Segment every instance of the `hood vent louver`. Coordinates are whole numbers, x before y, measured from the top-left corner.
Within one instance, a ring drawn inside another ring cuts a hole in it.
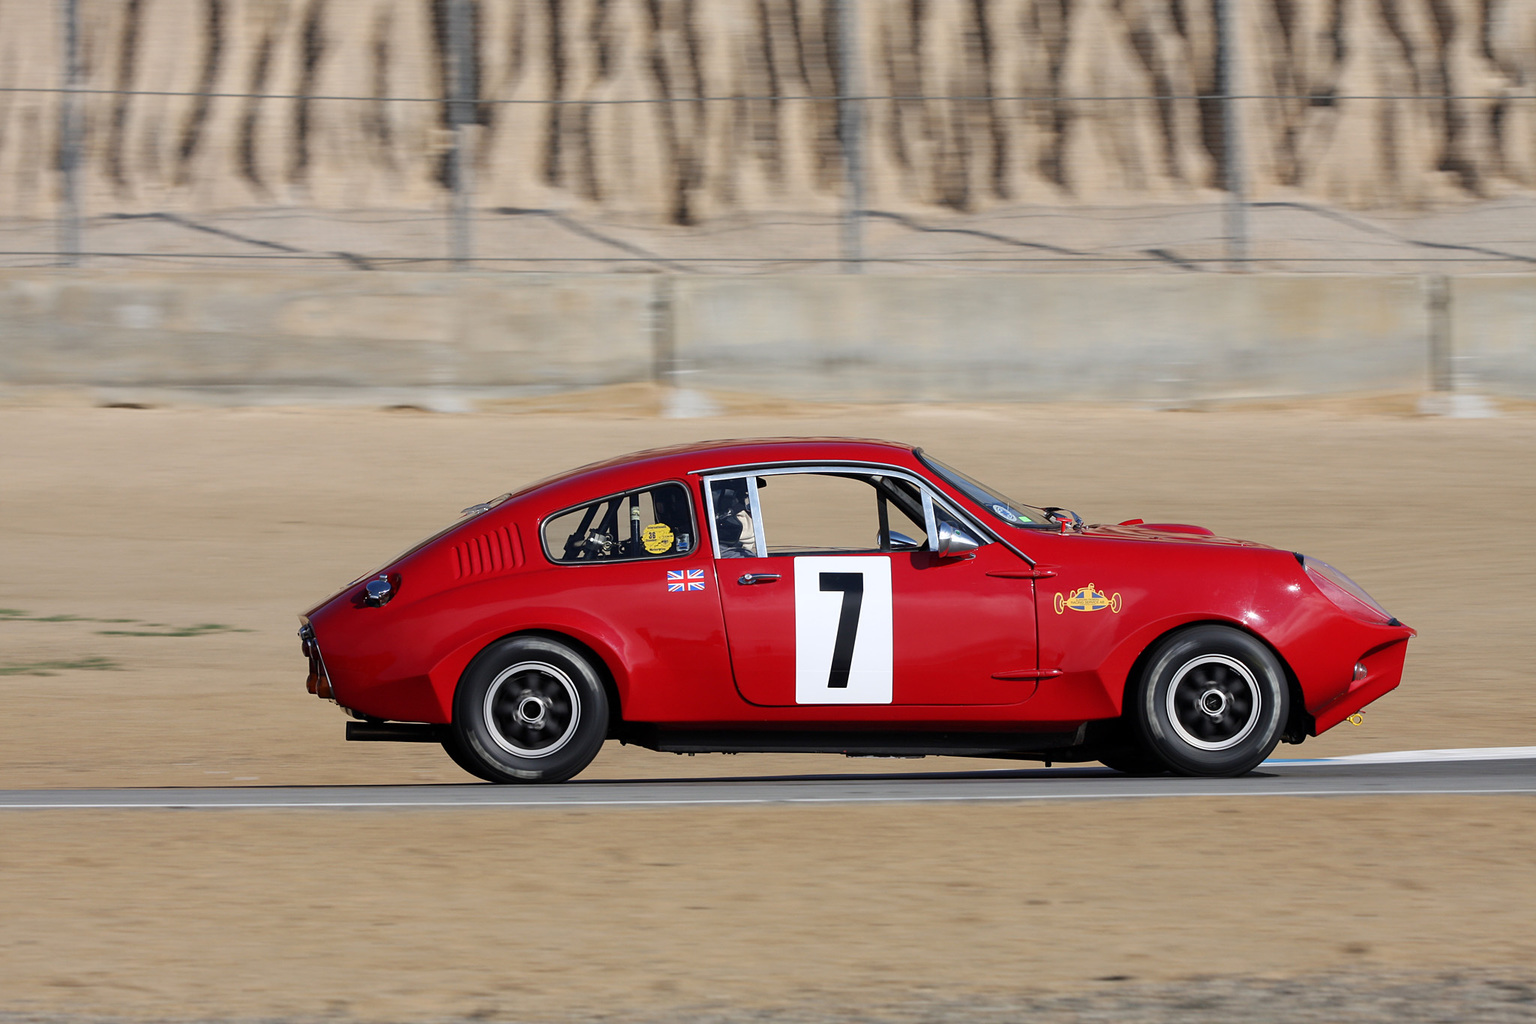
[[[515,525],[507,525],[469,539],[452,548],[453,578],[457,579],[506,571],[521,566],[524,561],[523,550]]]

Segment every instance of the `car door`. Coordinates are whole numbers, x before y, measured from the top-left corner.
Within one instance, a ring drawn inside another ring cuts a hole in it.
[[[939,527],[980,534],[913,477],[897,470],[824,466],[711,476],[705,483],[720,594],[736,687],[744,699],[762,706],[895,705],[1006,705],[1027,700],[1035,690],[1038,669],[1034,588],[1027,563],[1002,544],[990,542],[953,557],[938,553]]]

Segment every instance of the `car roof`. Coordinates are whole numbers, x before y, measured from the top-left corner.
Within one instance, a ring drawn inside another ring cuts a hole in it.
[[[645,450],[589,464],[542,480],[515,493],[512,499],[520,501],[540,494],[556,506],[713,469],[791,462],[853,462],[912,466],[914,446],[875,439],[827,437],[781,437],[771,438],[713,440]]]

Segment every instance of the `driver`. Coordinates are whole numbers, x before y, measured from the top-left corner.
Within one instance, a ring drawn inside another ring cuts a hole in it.
[[[752,521],[745,495],[745,481],[733,481],[723,485],[717,485],[714,494],[715,527],[722,558],[735,558],[756,557],[756,547]]]

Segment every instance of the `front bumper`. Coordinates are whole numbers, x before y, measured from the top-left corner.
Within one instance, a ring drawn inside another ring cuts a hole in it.
[[[1358,662],[1366,670],[1361,677],[1352,681],[1347,690],[1314,712],[1314,735],[1320,734],[1357,713],[1368,704],[1396,688],[1401,681],[1407,646],[1408,636],[1384,644],[1365,653]]]

